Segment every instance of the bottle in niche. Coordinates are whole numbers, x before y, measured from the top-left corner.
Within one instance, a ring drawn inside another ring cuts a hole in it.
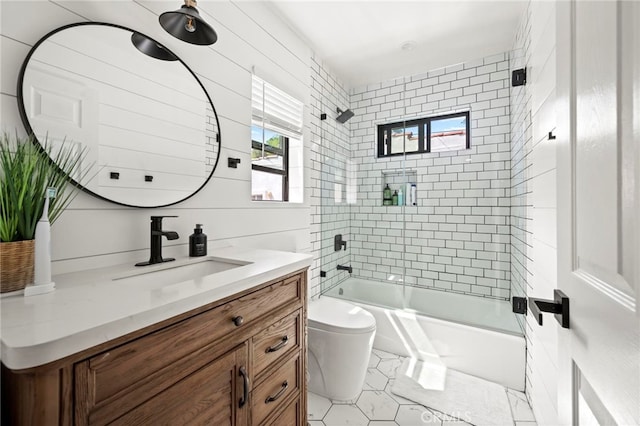
[[[387,183],[385,189],[384,187],[383,196],[383,205],[385,206],[392,205],[392,194],[388,184]]]
[[[411,188],[412,184],[409,182],[406,183],[406,188],[404,194],[404,195],[405,204],[408,206],[412,205],[411,200]]]
[[[397,206],[398,204],[398,194],[397,190],[395,191],[394,192],[392,198],[392,205]]]
[[[401,206],[405,204],[404,199],[404,194],[402,190],[402,188],[401,187],[398,191],[398,205],[402,205]]]
[[[196,224],[196,228],[194,229],[194,233],[189,238],[189,256],[192,257],[205,256],[207,253],[207,236],[203,232],[202,228],[202,224]]]

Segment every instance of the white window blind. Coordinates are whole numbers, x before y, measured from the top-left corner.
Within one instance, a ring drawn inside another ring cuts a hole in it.
[[[252,78],[252,124],[272,130],[289,137],[300,138],[302,134],[303,122],[303,103],[294,98],[276,87],[253,75]]]

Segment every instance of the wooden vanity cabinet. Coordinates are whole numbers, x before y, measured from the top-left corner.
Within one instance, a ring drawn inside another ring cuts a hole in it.
[[[248,410],[237,403],[239,396],[243,391],[242,379],[239,375],[239,369],[247,365],[247,349],[244,345],[213,361],[187,377],[173,384],[153,397],[114,420],[109,421],[108,424],[119,425],[158,425],[162,424],[177,425],[202,425],[206,424],[223,426],[247,424]],[[101,421],[92,421],[91,424],[101,424]]]
[[[3,424],[20,425],[200,425],[306,425],[306,271],[300,271],[186,313],[42,367],[16,371],[2,367],[2,408]]]

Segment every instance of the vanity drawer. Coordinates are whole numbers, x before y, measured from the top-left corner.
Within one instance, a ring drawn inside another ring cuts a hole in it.
[[[299,395],[300,391],[302,373],[301,366],[300,354],[298,353],[273,373],[263,382],[255,388],[252,393],[251,403],[252,409],[252,425],[260,425],[270,414],[276,411],[294,394]]]
[[[301,299],[301,275],[296,275],[195,316],[89,359],[76,367],[76,372],[86,378],[79,382],[77,392],[90,395],[89,412],[94,407],[110,403],[117,399],[129,400],[124,405],[136,404],[143,401],[133,401],[128,390],[133,387],[151,392],[161,389],[172,384],[165,381],[166,375],[159,372],[171,370],[174,378],[191,373],[199,365],[185,365],[180,360],[209,345],[208,351],[216,352],[217,342],[222,338],[227,338],[234,344],[233,340],[244,341],[248,336],[241,331],[262,315],[290,302]]]
[[[258,377],[268,366],[273,365],[277,360],[285,357],[294,351],[299,350],[301,337],[301,311],[299,310],[279,320],[256,335],[252,339],[253,367],[254,377]]]
[[[302,426],[300,414],[300,405],[301,403],[299,395],[273,420],[269,422],[269,426]]]

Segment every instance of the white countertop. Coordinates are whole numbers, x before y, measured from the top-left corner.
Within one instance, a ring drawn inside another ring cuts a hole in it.
[[[135,268],[130,264],[53,276],[57,289],[50,293],[27,297],[20,294],[0,298],[0,336],[1,342],[0,359],[8,368],[16,370],[38,366],[54,361],[180,314],[251,288],[282,276],[310,266],[312,255],[277,251],[226,247],[209,251],[207,258],[218,258],[240,263],[251,263],[203,277],[168,285],[157,285],[152,282],[133,283],[114,278],[200,261],[204,258],[186,258],[162,264]]]

